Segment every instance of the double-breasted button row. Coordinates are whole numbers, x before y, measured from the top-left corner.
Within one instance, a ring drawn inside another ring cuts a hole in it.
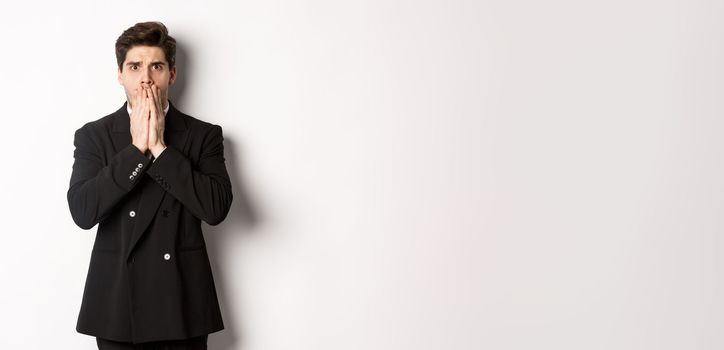
[[[163,256],[164,261],[165,260],[169,260],[171,259],[171,255],[169,253],[165,253]],[[131,263],[135,263],[135,257],[132,257],[130,261]]]
[[[143,166],[143,163],[138,163],[137,167],[134,170],[129,177],[130,180],[132,180],[137,176],[140,171],[140,170]]]
[[[171,259],[171,255],[169,253],[165,253],[163,256],[163,259],[167,261]],[[135,263],[135,257],[132,257],[130,260],[131,263]]]

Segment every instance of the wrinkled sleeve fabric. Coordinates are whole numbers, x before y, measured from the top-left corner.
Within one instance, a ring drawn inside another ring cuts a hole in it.
[[[232,188],[225,164],[222,127],[213,124],[204,137],[201,153],[198,163],[194,165],[182,152],[167,144],[165,149],[155,160],[147,172],[159,185],[177,200],[196,217],[211,225],[216,225],[223,221],[228,214],[232,201]]]
[[[108,164],[104,164],[102,152],[92,138],[87,126],[84,126],[76,131],[74,137],[74,160],[67,198],[73,220],[81,229],[89,229],[105,219],[111,212],[114,206],[139,183],[140,178],[147,170],[152,161],[139,151],[133,144],[129,144],[109,160]]]

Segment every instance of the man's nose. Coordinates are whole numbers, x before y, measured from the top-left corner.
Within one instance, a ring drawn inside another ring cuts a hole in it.
[[[154,82],[151,79],[151,75],[149,71],[145,69],[144,69],[141,75],[141,84],[150,84]]]

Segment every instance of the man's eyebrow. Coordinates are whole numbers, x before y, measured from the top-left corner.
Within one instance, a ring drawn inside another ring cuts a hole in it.
[[[150,63],[152,64],[150,65],[155,65],[157,64],[161,65],[165,65],[167,64],[163,61],[155,61]],[[127,66],[136,65],[141,65],[141,62],[139,61],[137,62],[127,62],[126,64]]]

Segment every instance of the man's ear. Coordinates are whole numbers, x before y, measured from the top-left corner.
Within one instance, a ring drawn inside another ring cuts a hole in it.
[[[117,79],[119,83],[119,84],[123,85],[122,78],[122,74],[121,69],[119,66],[117,73]]]
[[[175,65],[170,69],[169,74],[169,80],[168,85],[171,86],[174,82],[176,78],[177,70],[176,72],[176,67]]]

